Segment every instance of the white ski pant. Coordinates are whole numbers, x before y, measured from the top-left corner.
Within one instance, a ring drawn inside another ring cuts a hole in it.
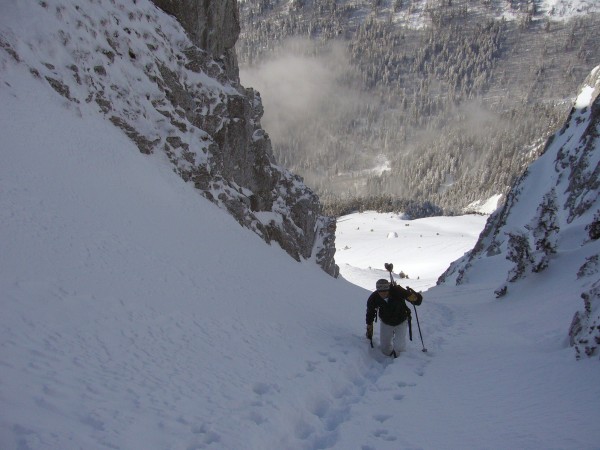
[[[398,354],[401,352],[406,350],[406,337],[408,330],[408,319],[396,326],[389,325],[380,320],[380,348],[383,354],[390,356],[393,350]]]

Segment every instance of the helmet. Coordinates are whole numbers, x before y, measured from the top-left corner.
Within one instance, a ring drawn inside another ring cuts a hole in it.
[[[388,280],[384,279],[379,279],[376,283],[376,290],[379,291],[388,291],[390,287],[390,284]]]

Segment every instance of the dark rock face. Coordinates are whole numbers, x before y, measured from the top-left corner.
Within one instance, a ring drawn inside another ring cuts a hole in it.
[[[187,122],[206,133],[206,164],[199,164],[190,152],[189,146],[180,138],[174,137],[164,143],[163,148],[183,178],[191,181],[208,198],[226,208],[243,225],[253,230],[268,242],[275,241],[296,260],[313,258],[329,275],[338,276],[338,269],[334,262],[335,246],[335,221],[320,214],[321,207],[318,198],[306,187],[301,179],[275,164],[269,137],[260,125],[263,109],[259,92],[239,86],[238,69],[234,47],[240,31],[237,1],[233,0],[152,0],[156,5],[177,18],[195,45],[185,49],[185,69],[195,73],[208,75],[231,88],[215,97],[182,82],[181,73],[165,64],[159,65],[160,77],[156,80],[168,97],[170,109],[182,112]],[[188,131],[190,126],[180,121],[177,114],[162,112],[181,131]]]
[[[152,0],[159,8],[176,17],[188,34],[192,42],[200,48],[206,51],[213,57],[225,60],[229,76],[236,77],[238,73],[234,47],[240,32],[238,5],[236,0]]]

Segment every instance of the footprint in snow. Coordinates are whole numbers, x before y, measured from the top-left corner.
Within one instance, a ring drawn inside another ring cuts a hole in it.
[[[391,415],[383,414],[377,414],[373,416],[374,420],[375,420],[378,422],[383,423],[392,417]]]
[[[308,372],[312,372],[315,371],[319,364],[319,362],[311,361],[306,361],[306,369]]]
[[[258,382],[253,385],[252,391],[256,394],[260,396],[265,395],[274,391],[279,391],[278,386],[273,384],[261,382]]]
[[[382,439],[386,441],[393,441],[397,440],[397,437],[389,434],[388,430],[384,429],[377,429],[371,434],[376,437]]]
[[[332,362],[332,363],[337,361],[338,360],[334,357],[330,355],[326,352],[319,352],[320,355],[326,358],[328,362]]]
[[[188,449],[193,450],[204,448],[212,444],[217,443],[221,441],[221,436],[210,429],[206,424],[203,424],[198,426],[193,427],[192,432],[200,437],[200,442],[196,441],[195,443],[188,447]]]

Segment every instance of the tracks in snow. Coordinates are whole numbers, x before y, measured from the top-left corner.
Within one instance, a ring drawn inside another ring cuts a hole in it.
[[[406,399],[415,393],[423,376],[427,374],[427,367],[437,351],[443,349],[447,338],[465,333],[467,322],[457,322],[456,310],[437,303],[430,303],[420,310],[420,318],[428,353],[422,353],[415,320],[413,332],[414,336],[408,350],[395,360],[383,356],[377,347],[371,349],[363,335],[355,334],[350,340],[345,337],[335,337],[328,348],[305,361],[305,374],[297,374],[298,379],[311,378],[313,388],[298,394],[303,396],[296,411],[289,416],[288,433],[284,432],[273,448],[291,448],[309,450],[336,448],[357,448],[363,450],[395,449],[412,446],[401,433],[399,425],[404,414],[410,414],[406,407]],[[257,389],[257,396],[261,398],[252,414],[262,425],[271,419],[260,414],[260,405],[273,404],[276,393],[271,389]],[[364,438],[361,443],[356,441],[356,427]],[[378,341],[377,331],[374,340]]]

